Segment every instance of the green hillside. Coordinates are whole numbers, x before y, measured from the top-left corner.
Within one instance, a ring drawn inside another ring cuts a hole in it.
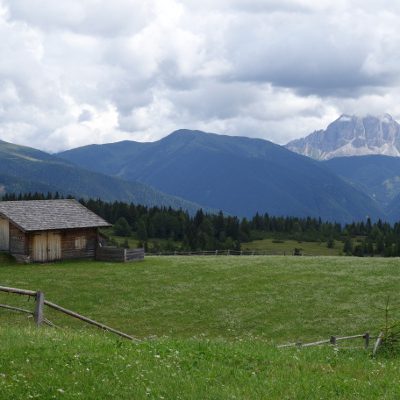
[[[35,149],[4,142],[0,142],[0,185],[1,193],[12,192],[59,192],[66,195],[70,194],[77,197],[100,198],[112,201],[117,200],[152,206],[156,205],[187,209],[192,212],[198,209],[200,205],[161,192],[145,184],[134,182],[129,182],[80,168],[64,160]]]
[[[179,130],[158,141],[150,143],[124,142],[98,146],[94,145],[71,150],[58,155],[83,167],[120,177],[128,180],[144,182],[160,190],[207,206],[214,209],[220,209],[232,215],[251,216],[258,212],[273,215],[283,215],[320,217],[325,220],[345,222],[364,219],[366,215],[376,218],[381,215],[376,203],[371,198],[339,178],[320,163],[292,152],[282,147],[265,140],[212,134],[198,131]]]
[[[399,357],[386,357],[382,354],[373,360],[361,340],[345,342],[335,349],[329,346],[298,349],[276,349],[276,344],[301,340],[305,341],[366,332],[378,333],[385,318],[380,307],[389,295],[397,306],[399,279],[397,260],[332,257],[232,257],[155,257],[136,264],[118,264],[95,262],[67,262],[45,265],[13,265],[5,259],[0,263],[0,282],[4,285],[43,290],[48,299],[139,337],[143,341],[138,344],[123,340],[46,309],[46,316],[62,328],[33,329],[32,320],[23,315],[0,309],[0,398],[9,399],[45,398],[124,399],[322,399],[397,399],[400,395],[398,382]],[[19,296],[0,294],[0,302],[32,309],[34,304]],[[399,318],[400,310],[396,307],[391,317]]]
[[[400,157],[393,157],[377,155],[370,155],[368,156],[338,157],[327,161],[321,162],[325,165],[333,172],[342,177],[377,201],[385,209],[390,208],[390,204],[396,196],[400,194]]]

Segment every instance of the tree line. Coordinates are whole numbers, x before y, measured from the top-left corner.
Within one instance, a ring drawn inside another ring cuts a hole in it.
[[[116,235],[128,237],[134,235],[145,248],[152,244],[151,249],[155,251],[194,251],[223,249],[240,250],[241,244],[255,240],[268,237],[276,239],[291,239],[299,241],[325,242],[327,247],[333,247],[337,241],[342,242],[342,250],[345,255],[366,256],[372,256],[376,255],[389,257],[400,256],[400,223],[390,224],[380,220],[372,222],[369,218],[364,221],[343,225],[335,222],[323,221],[319,218],[303,217],[289,217],[271,216],[267,213],[263,214],[258,213],[251,218],[239,218],[235,216],[226,215],[221,212],[214,214],[205,213],[201,208],[193,215],[183,210],[176,210],[169,207],[151,207],[118,201],[108,202],[98,199],[80,199],[80,203],[114,225],[113,230]],[[44,194],[40,193],[12,194],[6,194],[2,197],[2,201],[13,200],[25,200],[58,199],[63,197],[57,192]],[[154,239],[163,239],[158,241]]]

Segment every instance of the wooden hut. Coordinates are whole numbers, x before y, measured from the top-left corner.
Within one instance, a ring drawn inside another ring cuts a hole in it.
[[[111,226],[110,224],[75,200],[71,199],[61,200],[8,201],[0,202],[0,250],[9,252],[20,262],[46,262],[64,259],[85,258],[95,258],[96,251],[99,241],[99,235],[98,228]]]

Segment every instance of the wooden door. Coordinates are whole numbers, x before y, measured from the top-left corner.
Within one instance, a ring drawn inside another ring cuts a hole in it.
[[[61,259],[61,235],[58,233],[49,233],[45,233],[35,234],[33,242],[33,261],[40,262],[53,261]]]
[[[33,261],[38,262],[45,262],[48,260],[47,253],[47,233],[42,233],[38,234],[35,234],[33,240],[33,250],[32,254],[33,258]]]
[[[9,221],[0,217],[0,251],[9,251]]]
[[[48,257],[48,261],[53,261],[62,259],[61,258],[61,235],[58,233],[48,233],[47,244]]]

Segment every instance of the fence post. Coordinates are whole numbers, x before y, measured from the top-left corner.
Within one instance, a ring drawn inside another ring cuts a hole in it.
[[[384,332],[380,332],[374,345],[372,356],[375,357],[377,351],[382,342],[382,340],[384,336]]]
[[[370,336],[368,332],[366,332],[364,336],[365,342],[365,349],[368,349],[369,346]]]
[[[335,336],[331,336],[330,339],[330,344],[335,345],[336,345],[336,337]]]
[[[44,318],[43,314],[44,304],[44,293],[40,291],[36,291],[36,302],[34,314],[34,319],[37,326],[40,326],[43,322]]]
[[[230,250],[228,249],[227,254],[229,257],[230,253]]]
[[[127,250],[128,249],[124,248],[124,262],[128,261],[127,260]]]

